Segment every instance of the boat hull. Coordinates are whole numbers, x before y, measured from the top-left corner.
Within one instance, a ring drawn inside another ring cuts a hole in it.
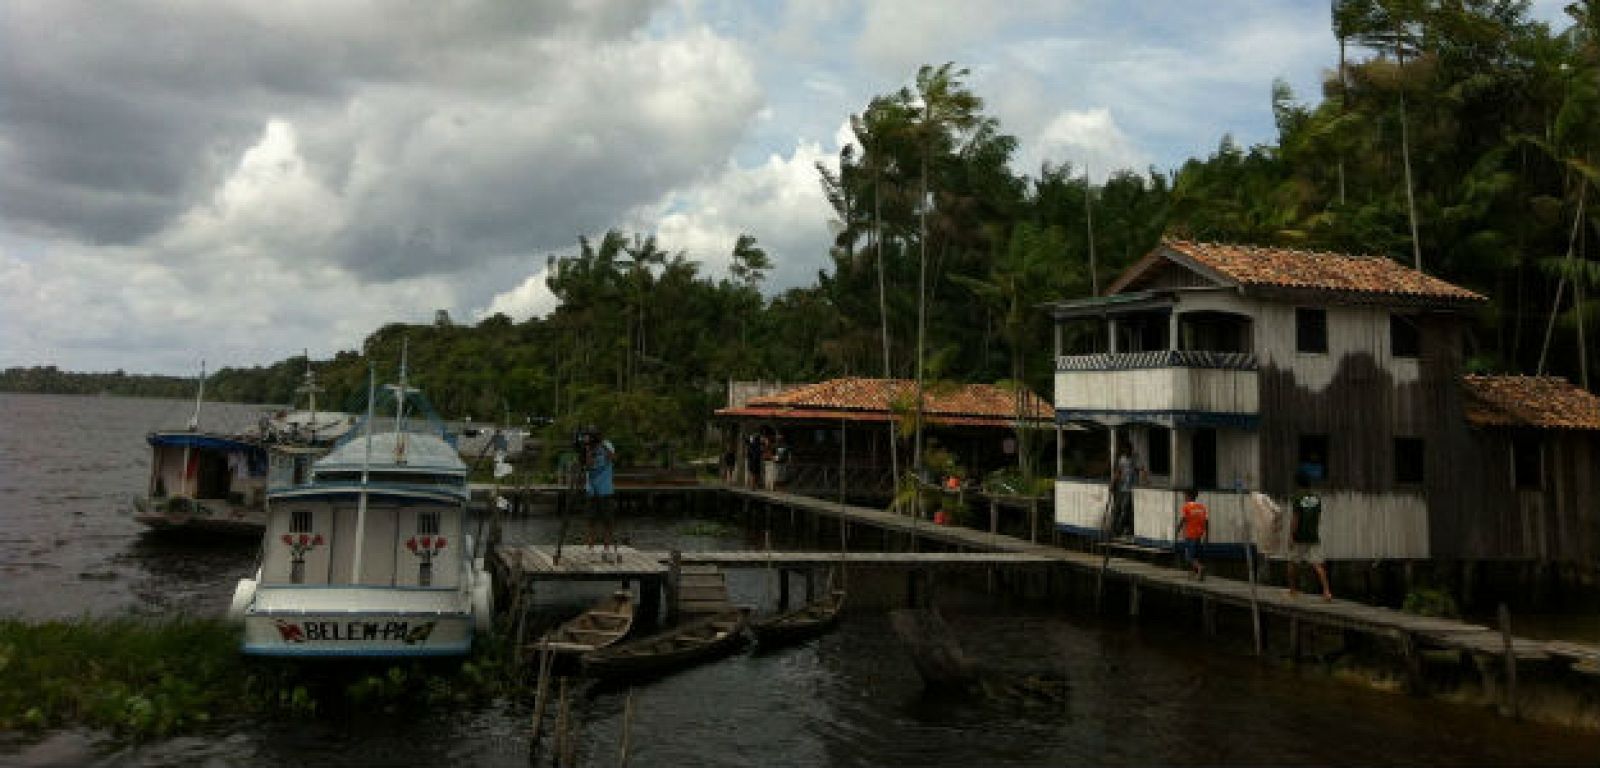
[[[469,613],[452,614],[341,611],[321,613],[285,613],[273,614],[245,613],[243,652],[248,655],[307,658],[322,657],[414,657],[461,656],[470,653],[474,632],[474,617]]]
[[[704,619],[646,638],[622,643],[583,655],[582,664],[585,673],[596,678],[615,678],[625,676],[647,677],[723,657],[743,646],[746,641],[746,618],[743,611],[735,610]]]
[[[210,500],[177,505],[162,503],[151,505],[142,501],[134,505],[133,516],[136,521],[156,531],[179,533],[187,532],[244,536],[260,536],[265,529],[267,513],[261,505],[248,506]]]

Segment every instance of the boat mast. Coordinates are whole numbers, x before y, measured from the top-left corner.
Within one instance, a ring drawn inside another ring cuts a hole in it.
[[[395,454],[395,464],[402,464],[406,462],[405,453],[404,408],[406,399],[409,393],[419,390],[407,387],[407,365],[408,339],[403,341],[398,385],[386,385],[386,389],[394,391],[396,399],[396,416],[395,433],[396,437]]]
[[[310,365],[309,352],[305,349],[306,366],[302,385],[295,391],[307,394],[309,417],[307,427],[310,432],[310,439],[315,442],[318,423],[318,416],[316,394],[323,389],[315,383],[314,373]]]
[[[182,462],[180,466],[180,477],[182,481],[180,485],[180,493],[188,492],[191,498],[198,495],[197,477],[190,477],[189,469],[192,447],[191,442],[185,441]],[[191,432],[197,431],[198,427],[205,377],[205,363],[202,359],[200,373],[197,385],[197,393],[194,411],[186,428]],[[188,485],[191,481],[195,483],[195,488],[190,491]]]
[[[368,501],[368,486],[373,445],[373,423],[375,416],[375,366],[369,357],[369,383],[368,404],[366,420],[365,451],[363,462],[352,563],[352,584],[360,584],[363,563],[364,533]]]
[[[197,384],[197,391],[194,409],[187,427],[189,431],[196,431],[198,428],[201,407],[203,400],[204,382],[206,377],[205,372],[205,363],[202,359],[200,372]]]

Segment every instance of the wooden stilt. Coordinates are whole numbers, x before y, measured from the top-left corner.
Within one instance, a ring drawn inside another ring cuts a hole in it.
[[[1506,604],[1502,602],[1498,607],[1498,615],[1501,633],[1506,681],[1503,708],[1504,713],[1514,717],[1520,717],[1520,709],[1517,696],[1517,663],[1514,651],[1511,630],[1511,620],[1509,610]]]
[[[1128,581],[1129,587],[1129,616],[1137,618],[1140,614],[1140,592],[1138,578],[1130,576]]]

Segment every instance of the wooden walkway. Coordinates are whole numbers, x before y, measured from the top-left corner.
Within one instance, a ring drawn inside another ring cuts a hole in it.
[[[1101,554],[1080,552],[958,526],[939,526],[882,510],[845,505],[832,501],[777,492],[727,488],[729,494],[749,502],[796,509],[826,517],[846,520],[853,525],[866,525],[970,551],[966,553],[937,553],[938,559],[969,555],[973,552],[1003,553],[1054,563],[1082,572],[1099,572],[1105,562],[1105,577],[1126,582],[1130,592],[1130,611],[1136,613],[1139,590],[1156,589],[1243,608],[1298,621],[1388,637],[1408,647],[1415,644],[1482,655],[1503,656],[1503,634],[1484,626],[1456,620],[1425,617],[1342,599],[1327,601],[1308,593],[1292,598],[1280,587],[1254,586],[1242,581],[1211,577],[1203,581],[1191,579],[1187,571],[1114,556],[1105,561]],[[1512,652],[1518,660],[1551,661],[1573,665],[1584,671],[1600,674],[1600,646],[1512,637]],[[839,554],[819,556],[838,559]]]

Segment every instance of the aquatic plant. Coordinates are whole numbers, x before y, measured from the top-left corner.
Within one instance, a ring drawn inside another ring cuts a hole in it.
[[[183,617],[153,620],[128,617],[30,623],[0,618],[0,731],[37,731],[70,726],[86,726],[138,741],[196,731],[221,719],[269,716],[303,718],[341,709],[341,705],[374,705],[381,710],[490,700],[506,691],[504,644],[491,638],[477,644],[473,656],[459,662],[439,660],[392,665],[330,668],[241,656],[239,629],[221,620]]]

